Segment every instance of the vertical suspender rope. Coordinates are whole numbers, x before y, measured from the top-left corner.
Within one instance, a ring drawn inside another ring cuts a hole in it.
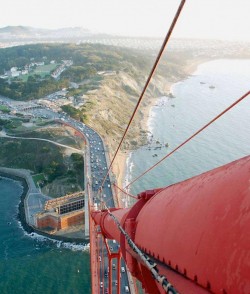
[[[117,149],[112,160],[110,164],[107,172],[99,189],[100,191],[103,186],[106,179],[110,171],[114,161],[127,133],[136,113],[141,102],[143,98],[145,92],[148,86],[157,67],[161,58],[175,26],[180,15],[186,0],[182,0],[177,10],[173,20],[171,24],[167,34],[164,40],[160,50],[154,64],[148,77],[144,87],[138,101],[134,110],[130,118],[129,122],[123,135],[121,139]]]

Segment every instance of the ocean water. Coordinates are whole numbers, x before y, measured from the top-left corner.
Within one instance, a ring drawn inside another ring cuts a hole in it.
[[[89,254],[84,251],[84,247],[50,240],[36,235],[26,235],[17,219],[18,206],[22,189],[18,182],[2,179],[0,183],[0,293],[12,294],[19,293],[54,294],[59,293],[64,294],[90,293],[90,273]],[[201,65],[195,73],[187,79],[174,85],[172,89],[175,98],[162,97],[152,109],[150,115],[149,128],[153,136],[150,151],[147,147],[143,147],[131,153],[127,161],[127,183],[132,180],[161,158],[243,94],[250,89],[250,60],[216,60]],[[147,175],[130,187],[131,193],[135,194],[146,189],[167,186],[244,156],[250,154],[250,96],[242,102],[206,130]],[[156,141],[163,145],[169,143],[169,148],[154,149],[159,146]],[[210,89],[211,84],[216,88]]]
[[[176,98],[161,97],[151,110],[148,125],[151,135],[152,142],[150,146],[151,150],[145,146],[131,153],[127,161],[127,173],[124,186],[158,161],[190,136],[245,93],[250,90],[250,60],[215,60],[203,64],[187,79],[173,85],[171,90]],[[129,187],[130,192],[135,195],[140,192],[149,189],[166,186],[186,179],[250,154],[250,96],[249,96],[200,134],[150,172]],[[168,142],[169,148],[155,149],[159,146],[158,141],[163,146]]]
[[[0,294],[13,294],[17,293],[32,294],[55,294],[59,293],[64,294],[91,293],[90,286],[90,270],[89,253],[85,251],[85,246],[80,244],[78,245],[56,241],[34,234],[29,235],[25,233],[17,219],[18,207],[22,190],[21,185],[17,182],[6,179],[0,179]]]

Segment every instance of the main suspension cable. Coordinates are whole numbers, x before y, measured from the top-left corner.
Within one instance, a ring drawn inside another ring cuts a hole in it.
[[[103,203],[108,213],[112,218],[120,231],[125,237],[126,240],[128,244],[135,253],[139,256],[141,260],[147,268],[151,273],[153,277],[162,287],[166,293],[170,294],[178,294],[178,292],[165,276],[159,274],[159,271],[155,262],[151,260],[149,256],[142,252],[139,248],[133,241],[127,232],[124,230],[119,221],[109,209],[104,201]]]
[[[123,189],[118,186],[119,185],[114,184],[114,188],[115,187],[120,191],[126,195],[132,198],[137,199],[139,198],[129,193]]]
[[[144,87],[137,103],[133,112],[131,116],[128,124],[122,137],[114,155],[107,172],[99,189],[100,190],[103,186],[108,175],[110,171],[114,161],[127,133],[136,113],[141,102],[143,98],[145,92],[148,86],[157,67],[161,58],[175,26],[180,15],[186,0],[182,0],[177,10],[173,20],[171,24],[167,34],[164,40],[160,50],[154,64],[148,77]]]
[[[242,96],[238,99],[232,104],[214,118],[196,132],[182,143],[156,163],[149,168],[137,177],[124,187],[124,191],[125,190],[134,183],[157,166],[161,163],[167,158],[171,156],[173,154],[183,146],[195,137],[200,133],[214,122],[231,109],[237,104],[247,97],[250,93],[250,91],[248,91]]]

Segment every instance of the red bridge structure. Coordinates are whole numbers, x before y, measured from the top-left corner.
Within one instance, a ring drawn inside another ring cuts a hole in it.
[[[97,234],[101,235],[106,239],[115,239],[120,243],[121,253],[131,274],[140,281],[146,293],[156,294],[161,293],[223,293],[250,293],[250,163],[250,156],[248,156],[228,164],[179,183],[163,188],[143,192],[138,195],[138,201],[130,208],[125,209],[113,208],[108,208],[102,211],[91,209],[92,239],[96,241]],[[94,286],[96,277],[92,274],[92,293],[99,293],[100,289],[96,292]],[[95,244],[93,244],[91,255],[95,254]]]
[[[112,270],[110,271],[108,287],[103,287],[104,264],[98,261],[98,256],[102,260],[103,247],[107,249],[108,263],[110,270],[113,258],[117,259],[117,286],[115,293],[121,294],[120,275],[120,261],[122,256],[131,275],[140,282],[145,292],[150,294],[173,293],[198,294],[203,293],[238,294],[250,294],[250,155],[241,159],[184,181],[164,188],[149,190],[140,193],[135,204],[129,208],[112,208],[108,207],[101,195],[103,185],[143,98],[145,92],[156,69],[186,0],[181,0],[177,11],[133,112],[108,169],[107,173],[99,190],[99,195],[105,209],[99,211],[89,198],[92,287],[92,293],[106,293],[111,294],[113,289]],[[170,156],[240,102],[250,95],[248,91],[191,136],[130,183],[126,188]],[[108,239],[116,240],[120,244],[119,251],[114,254],[109,248]]]

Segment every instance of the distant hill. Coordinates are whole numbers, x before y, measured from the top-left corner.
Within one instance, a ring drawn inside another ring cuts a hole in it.
[[[0,33],[9,34],[18,34],[22,33],[20,34],[26,33],[30,31],[30,28],[29,27],[19,26],[5,26],[7,27],[0,28]]]
[[[31,40],[38,39],[36,40],[64,39],[71,39],[84,37],[92,35],[92,33],[87,29],[79,27],[66,28],[54,29],[46,29],[36,28],[24,26],[5,26],[7,27],[0,28],[0,40],[4,41],[11,40],[11,41],[18,40]]]

